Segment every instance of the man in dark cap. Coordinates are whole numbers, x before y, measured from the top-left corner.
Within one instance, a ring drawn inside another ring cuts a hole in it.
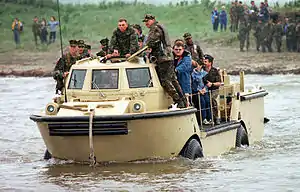
[[[57,81],[56,90],[56,94],[57,94],[61,93],[64,86],[64,78],[67,76],[72,65],[76,63],[78,55],[77,49],[78,45],[78,42],[75,40],[70,40],[69,43],[70,43],[69,52],[68,52],[61,57],[57,62],[55,68],[54,67],[53,78]]]
[[[192,39],[192,35],[189,33],[185,33],[183,36],[183,37],[185,41],[185,50],[189,51],[191,54],[193,60],[200,64],[202,64],[203,58],[203,52],[199,45],[195,44]],[[197,66],[196,64],[195,67]]]
[[[88,49],[87,51],[86,46],[84,40],[78,40],[78,51],[79,57],[78,55],[77,60],[80,60],[84,58],[90,57],[89,53],[88,55]]]
[[[101,39],[100,42],[100,51],[97,53],[96,54],[97,56],[104,57],[108,54],[109,44],[109,39],[107,38],[103,38],[105,39]]]
[[[135,30],[137,35],[138,35],[138,40],[140,50],[143,46],[143,44],[145,37],[145,36],[142,32],[142,28],[139,24],[135,24],[132,26],[134,30]]]
[[[150,14],[146,14],[143,20],[146,26],[150,29],[148,35],[147,39],[146,44],[150,49],[151,52],[150,55],[156,58],[157,68],[157,73],[160,80],[162,86],[168,94],[172,97],[174,102],[178,104],[177,107],[182,108],[187,107],[187,101],[183,94],[182,90],[177,80],[176,81],[176,76],[174,67],[172,59],[172,49],[168,34],[166,29],[160,24],[156,21],[155,16]]]
[[[218,107],[217,99],[219,94],[219,87],[220,87],[222,83],[221,81],[221,77],[219,72],[216,68],[212,66],[213,64],[214,59],[211,55],[205,54],[207,55],[204,55],[203,61],[205,65],[205,71],[208,73],[203,79],[204,84],[207,86],[209,91],[211,91],[212,107],[213,116],[214,122],[216,125],[220,124],[220,121]]]
[[[88,57],[91,57],[92,55],[91,49],[91,45],[85,44],[85,48],[87,51]]]
[[[120,18],[118,22],[118,28],[114,30],[113,35],[111,39],[111,42],[109,52],[110,54],[107,55],[108,58],[112,56],[112,55],[116,56],[125,57],[129,57],[138,50],[138,40],[137,35],[132,27],[129,26],[127,20],[124,18]]]

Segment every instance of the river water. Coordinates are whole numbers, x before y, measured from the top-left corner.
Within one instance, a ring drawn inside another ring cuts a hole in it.
[[[163,191],[263,191],[299,191],[300,185],[300,93],[300,76],[285,75],[263,76],[251,75],[246,77],[246,83],[259,84],[269,91],[269,95],[265,99],[265,116],[272,120],[265,126],[265,135],[262,141],[250,147],[238,149],[214,158],[207,158],[191,161],[181,158],[170,160],[151,162],[142,162],[104,165],[93,168],[86,165],[75,164],[71,162],[55,160],[43,161],[45,146],[35,123],[29,120],[29,115],[40,110],[49,102],[53,95],[54,83],[51,78],[0,78],[0,93],[1,97],[0,104],[0,191]]]

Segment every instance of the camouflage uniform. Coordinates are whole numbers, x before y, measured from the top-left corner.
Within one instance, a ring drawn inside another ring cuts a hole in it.
[[[300,52],[300,21],[298,21],[298,24],[296,26],[296,39],[297,45],[296,48],[297,46],[297,51]]]
[[[233,27],[232,31],[235,32],[238,30],[238,13],[239,9],[237,5],[236,5],[232,8],[233,10],[232,9],[233,15],[233,22],[232,25],[233,23]]]
[[[120,54],[121,57],[123,57],[127,54],[131,54],[135,53],[138,49],[138,39],[137,35],[132,27],[128,26],[128,27],[125,32],[121,32],[118,28],[115,30],[114,29],[113,35],[111,39],[110,49],[109,50],[111,54],[114,50],[118,50]]]
[[[64,86],[64,76],[63,78],[64,73],[69,71],[72,65],[76,63],[77,59],[78,58],[73,56],[69,53],[67,53],[61,57],[57,62],[53,72],[53,78],[57,81],[56,88],[56,93],[57,95],[58,91],[62,91],[62,90]],[[74,45],[78,42],[75,40],[71,40],[70,43],[70,45]]]
[[[244,21],[245,17],[244,8],[242,4],[239,4],[236,9],[237,9],[237,17],[236,26],[236,30],[238,30],[239,26],[238,26],[240,22]]]
[[[235,20],[235,5],[233,2],[232,5],[230,9],[229,16],[230,14],[230,22],[231,26],[230,24],[230,30],[231,32],[235,32],[235,26],[234,28]]]
[[[101,45],[103,46],[101,50],[97,53],[95,54],[98,56],[103,57],[107,55],[109,48],[109,41],[106,37],[105,39],[101,39],[100,42]]]
[[[173,63],[171,56],[172,54],[172,50],[171,45],[168,34],[165,28],[156,21],[150,27],[146,43],[152,50],[150,55],[156,57],[157,61],[157,66],[156,70],[162,86],[168,94],[172,97],[174,102],[178,103],[178,107],[182,108],[186,107],[186,100],[184,96],[181,88],[177,80]],[[155,20],[155,17],[149,14],[146,14],[143,22],[150,20]]]
[[[277,51],[280,52],[281,52],[282,41],[282,37],[284,32],[283,29],[283,25],[281,23],[277,23],[274,27],[274,38],[276,45]]]
[[[291,22],[292,23],[289,23],[287,28],[286,35],[287,47],[288,51],[294,51],[296,46],[295,47],[296,41],[295,25],[295,24]]]
[[[262,23],[258,23],[255,28],[254,37],[255,35],[256,41],[256,49],[258,52],[261,46],[262,46],[262,42],[264,39],[264,34],[261,32],[263,32],[264,24]]]
[[[264,38],[262,44],[262,52],[265,52],[266,50],[266,46],[269,52],[270,52],[274,51],[272,49],[272,45],[274,30],[273,23],[271,23],[270,21],[264,25],[262,33]]]
[[[248,51],[250,44],[249,37],[249,33],[251,29],[250,23],[249,23],[245,21],[241,21],[240,23],[239,30],[239,35],[240,47],[240,51],[244,52],[245,41],[246,43],[246,47],[247,51]]]
[[[188,45],[186,42],[185,49],[190,52],[193,60],[200,64],[204,63],[203,62],[203,57],[204,55],[202,50],[200,46],[193,43],[194,44]],[[191,35],[190,33],[185,33],[183,36],[186,41],[188,39],[193,37]]]
[[[38,38],[39,36],[40,38],[40,24],[37,22],[33,22],[32,27],[32,31],[34,38],[35,43],[37,46],[38,42],[37,44]]]

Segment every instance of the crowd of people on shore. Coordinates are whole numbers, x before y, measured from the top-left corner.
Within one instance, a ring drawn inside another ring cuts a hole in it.
[[[241,1],[237,1],[232,2],[229,14],[230,18],[230,28],[229,26],[231,32],[238,32],[238,38],[240,42],[240,52],[245,52],[244,48],[249,51],[250,45],[251,30],[253,33],[253,37],[255,38],[256,46],[257,51],[267,52],[265,51],[273,52],[273,47],[275,47],[278,53],[282,51],[282,44],[283,38],[285,35],[286,43],[286,47],[287,51],[292,52],[300,52],[300,15],[295,19],[287,17],[283,17],[278,13],[274,13],[269,5],[267,0],[261,2],[259,8],[253,0],[250,2],[251,6],[249,6]],[[212,12],[211,18],[213,27],[213,31],[218,31],[219,23],[221,26],[221,31],[226,30],[227,22],[227,14],[224,5],[220,14],[216,7]]]
[[[44,18],[43,17],[40,21],[36,15],[33,19],[32,28],[32,32],[34,40],[36,47],[39,43],[38,44],[39,40],[41,45],[42,44],[47,45],[55,42],[57,30],[59,23],[56,19],[55,16],[51,16],[49,21],[48,21]],[[21,43],[20,36],[23,31],[23,23],[17,18],[15,18],[12,24],[12,28],[14,39],[17,48],[18,47],[19,47]]]

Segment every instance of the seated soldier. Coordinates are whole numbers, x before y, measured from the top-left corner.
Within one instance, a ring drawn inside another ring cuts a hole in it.
[[[90,57],[93,56],[92,53],[91,49],[91,45],[86,44],[85,47],[87,51],[87,55]]]
[[[112,56],[129,57],[138,50],[138,42],[137,35],[133,28],[129,26],[128,25],[127,20],[123,18],[120,18],[118,22],[118,28],[114,30],[113,35],[111,39],[110,49],[109,50],[109,54],[105,57],[109,58]]]
[[[188,102],[190,94],[192,93],[191,86],[191,80],[192,64],[191,57],[189,53],[190,52],[185,51],[184,46],[184,45],[182,42],[178,41],[174,46],[173,52],[174,56],[174,62],[175,70],[177,77],[177,79],[180,85],[183,92],[187,99]],[[189,102],[188,103],[187,106],[189,106]]]
[[[221,81],[221,77],[219,72],[218,69],[212,66],[213,64],[214,58],[210,55],[206,54],[205,56],[204,54],[203,62],[205,65],[205,70],[208,74],[203,78],[204,84],[208,87],[208,91],[211,91],[212,101],[212,109],[214,122],[216,125],[220,124],[220,119],[218,113],[218,105],[217,100],[219,93],[219,87],[220,87],[222,83]]]
[[[90,55],[88,54],[88,50],[84,47],[86,47],[84,41],[85,40],[78,40],[78,52],[79,56],[77,57],[77,61],[78,60],[89,57]]]

